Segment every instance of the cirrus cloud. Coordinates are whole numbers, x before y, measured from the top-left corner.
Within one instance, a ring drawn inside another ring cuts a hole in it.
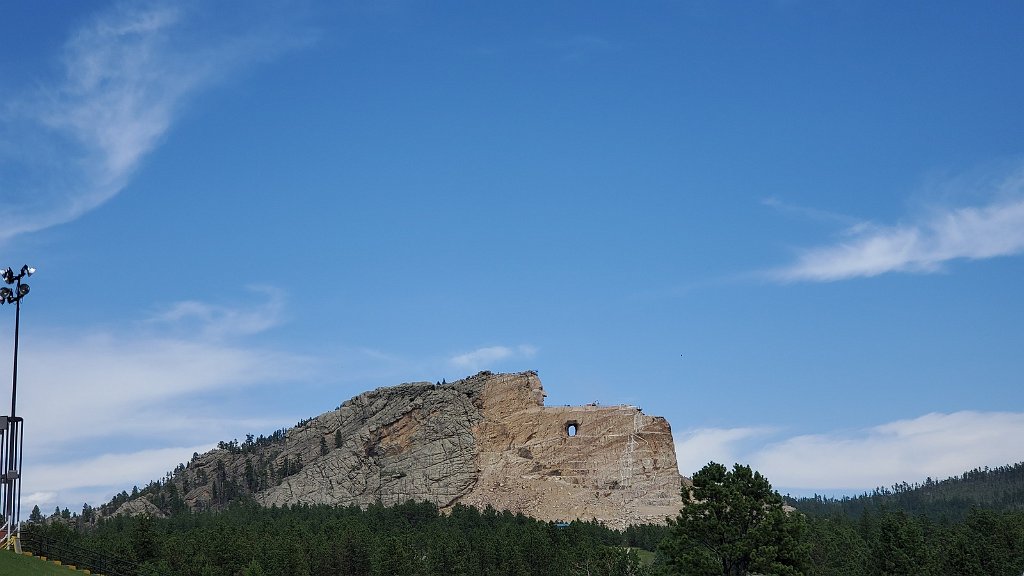
[[[951,413],[933,413],[910,419],[901,420],[850,433],[833,433],[796,436],[764,447],[751,457],[751,464],[771,474],[774,482],[780,485],[804,490],[821,488],[836,489],[852,488],[862,490],[904,482],[924,481],[925,477],[946,478],[980,466],[997,466],[1015,463],[1024,459],[1024,454],[1012,439],[1024,436],[1024,413],[962,411]]]
[[[839,243],[804,250],[794,263],[769,274],[773,279],[784,282],[803,281],[824,282],[875,276],[893,272],[916,273],[933,273],[943,270],[947,263],[959,259],[976,260],[1015,255],[1024,252],[1024,170],[1020,170],[992,186],[999,199],[983,205],[931,210],[915,221],[888,226],[869,223],[859,223],[847,229]]]
[[[782,437],[779,429],[748,427],[699,430],[683,434],[676,447],[681,472],[688,475],[710,461],[730,464],[737,462],[748,464],[765,474],[778,488],[800,494],[821,493],[855,493],[903,482],[919,482],[926,478],[943,479],[978,467],[1008,465],[1024,460],[1024,453],[1012,439],[1024,436],[1024,413],[961,411],[950,413],[932,413],[857,430],[838,431]]]
[[[523,344],[514,347],[502,346],[494,346],[482,347],[472,351],[456,355],[449,359],[450,364],[461,369],[476,370],[490,366],[498,362],[515,358],[530,359],[536,354],[537,349],[531,345]]]
[[[186,3],[120,3],[70,34],[59,57],[61,72],[55,79],[39,79],[34,87],[9,96],[0,112],[0,189],[5,190],[0,215],[8,225],[0,230],[0,241],[74,220],[114,197],[123,189],[146,155],[154,151],[172,127],[185,104],[199,92],[251,63],[304,43],[304,35],[285,32],[287,18],[268,18],[259,30],[242,31],[226,38],[197,30]]]

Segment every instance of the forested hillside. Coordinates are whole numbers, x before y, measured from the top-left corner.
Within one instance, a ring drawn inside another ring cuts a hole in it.
[[[449,514],[440,514],[435,504],[410,502],[392,507],[373,505],[364,510],[358,507],[298,506],[264,508],[253,503],[238,502],[221,511],[183,513],[164,519],[119,516],[88,524],[56,521],[32,524],[29,529],[51,540],[123,558],[140,566],[138,573],[148,575],[216,576],[409,575],[551,575],[584,574],[614,576],[648,573],[632,546],[656,547],[662,527],[636,527],[621,533],[589,521],[560,525],[505,512],[456,505]]]
[[[1024,463],[993,468],[979,468],[942,481],[927,479],[921,484],[902,483],[858,496],[837,499],[820,497],[793,499],[787,501],[808,516],[810,552],[809,574],[856,576],[877,574],[958,575],[1016,575],[1024,571]]]
[[[923,483],[909,484],[905,482],[888,488],[876,488],[873,492],[854,497],[832,498],[816,497],[788,499],[788,503],[803,512],[813,515],[824,515],[839,514],[855,518],[865,512],[883,507],[893,510],[900,510],[910,515],[922,515],[936,521],[944,519],[960,521],[967,517],[971,509],[977,507],[992,511],[1024,511],[1024,463],[991,468],[978,468],[964,473],[960,476],[938,481],[929,478]]]
[[[697,541],[701,550],[707,545],[678,531],[684,516],[680,514],[673,526],[642,525],[618,532],[595,522],[551,523],[507,512],[457,505],[446,515],[435,504],[411,501],[390,508],[376,503],[366,508],[299,505],[267,508],[242,499],[219,511],[191,511],[181,506],[169,518],[102,516],[86,505],[81,515],[59,510],[46,520],[37,509],[26,531],[54,542],[123,559],[140,567],[130,572],[149,576],[178,575],[400,575],[404,574],[579,575],[620,575],[671,574],[672,558],[691,555],[686,542]],[[957,478],[915,486],[904,485],[855,498],[791,500],[804,510],[788,514],[790,530],[780,530],[781,523],[763,532],[750,531],[742,519],[716,514],[714,531],[730,547],[764,551],[786,542],[793,574],[812,576],[914,575],[919,576],[1015,576],[1024,572],[1024,514],[1019,498],[1022,464],[989,470],[974,470]],[[721,510],[735,510],[735,503],[727,499],[718,502]],[[711,503],[727,494],[715,492],[700,501]],[[773,501],[780,498],[765,481],[765,489]],[[749,491],[739,490],[733,496],[749,498]],[[711,517],[696,510],[697,520]]]

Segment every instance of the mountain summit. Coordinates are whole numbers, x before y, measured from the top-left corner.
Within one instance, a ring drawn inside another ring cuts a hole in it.
[[[459,503],[508,510],[547,520],[596,519],[617,528],[640,523],[662,523],[681,509],[681,487],[670,426],[664,418],[648,416],[635,406],[544,406],[544,389],[535,371],[508,374],[482,373],[450,384],[408,383],[362,393],[333,410],[272,435],[225,443],[179,467],[157,489],[143,494],[160,507],[170,501],[196,509],[217,508],[246,495],[267,506],[297,504],[367,505],[377,501],[390,504],[413,500],[429,501],[444,509]]]

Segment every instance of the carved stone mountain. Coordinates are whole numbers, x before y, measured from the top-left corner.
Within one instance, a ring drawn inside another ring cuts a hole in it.
[[[302,503],[342,505],[394,504],[411,499],[429,501],[444,509],[459,503],[519,512],[545,520],[597,519],[613,527],[649,522],[662,523],[681,509],[681,478],[678,472],[670,426],[664,418],[647,416],[634,406],[545,407],[543,387],[535,372],[502,374],[482,373],[451,384],[414,383],[382,388],[356,396],[338,408],[268,438],[227,443],[176,470],[169,482],[191,508],[215,508],[246,494],[266,506]]]

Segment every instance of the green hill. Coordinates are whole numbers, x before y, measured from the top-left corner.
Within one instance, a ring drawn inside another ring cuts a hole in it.
[[[960,476],[938,481],[929,478],[923,483],[909,484],[905,482],[888,488],[876,488],[873,492],[854,497],[846,497],[838,499],[818,496],[806,498],[789,498],[788,503],[804,513],[817,516],[839,514],[852,518],[861,516],[865,512],[883,507],[916,516],[923,516],[936,520],[946,519],[956,521],[964,520],[972,508],[976,508],[1000,512],[1024,511],[1024,462],[992,469],[988,468],[978,468],[964,473]]]
[[[0,574],[24,576],[67,576],[76,574],[77,572],[65,566],[60,566],[36,557],[24,556],[7,551],[0,551]]]

